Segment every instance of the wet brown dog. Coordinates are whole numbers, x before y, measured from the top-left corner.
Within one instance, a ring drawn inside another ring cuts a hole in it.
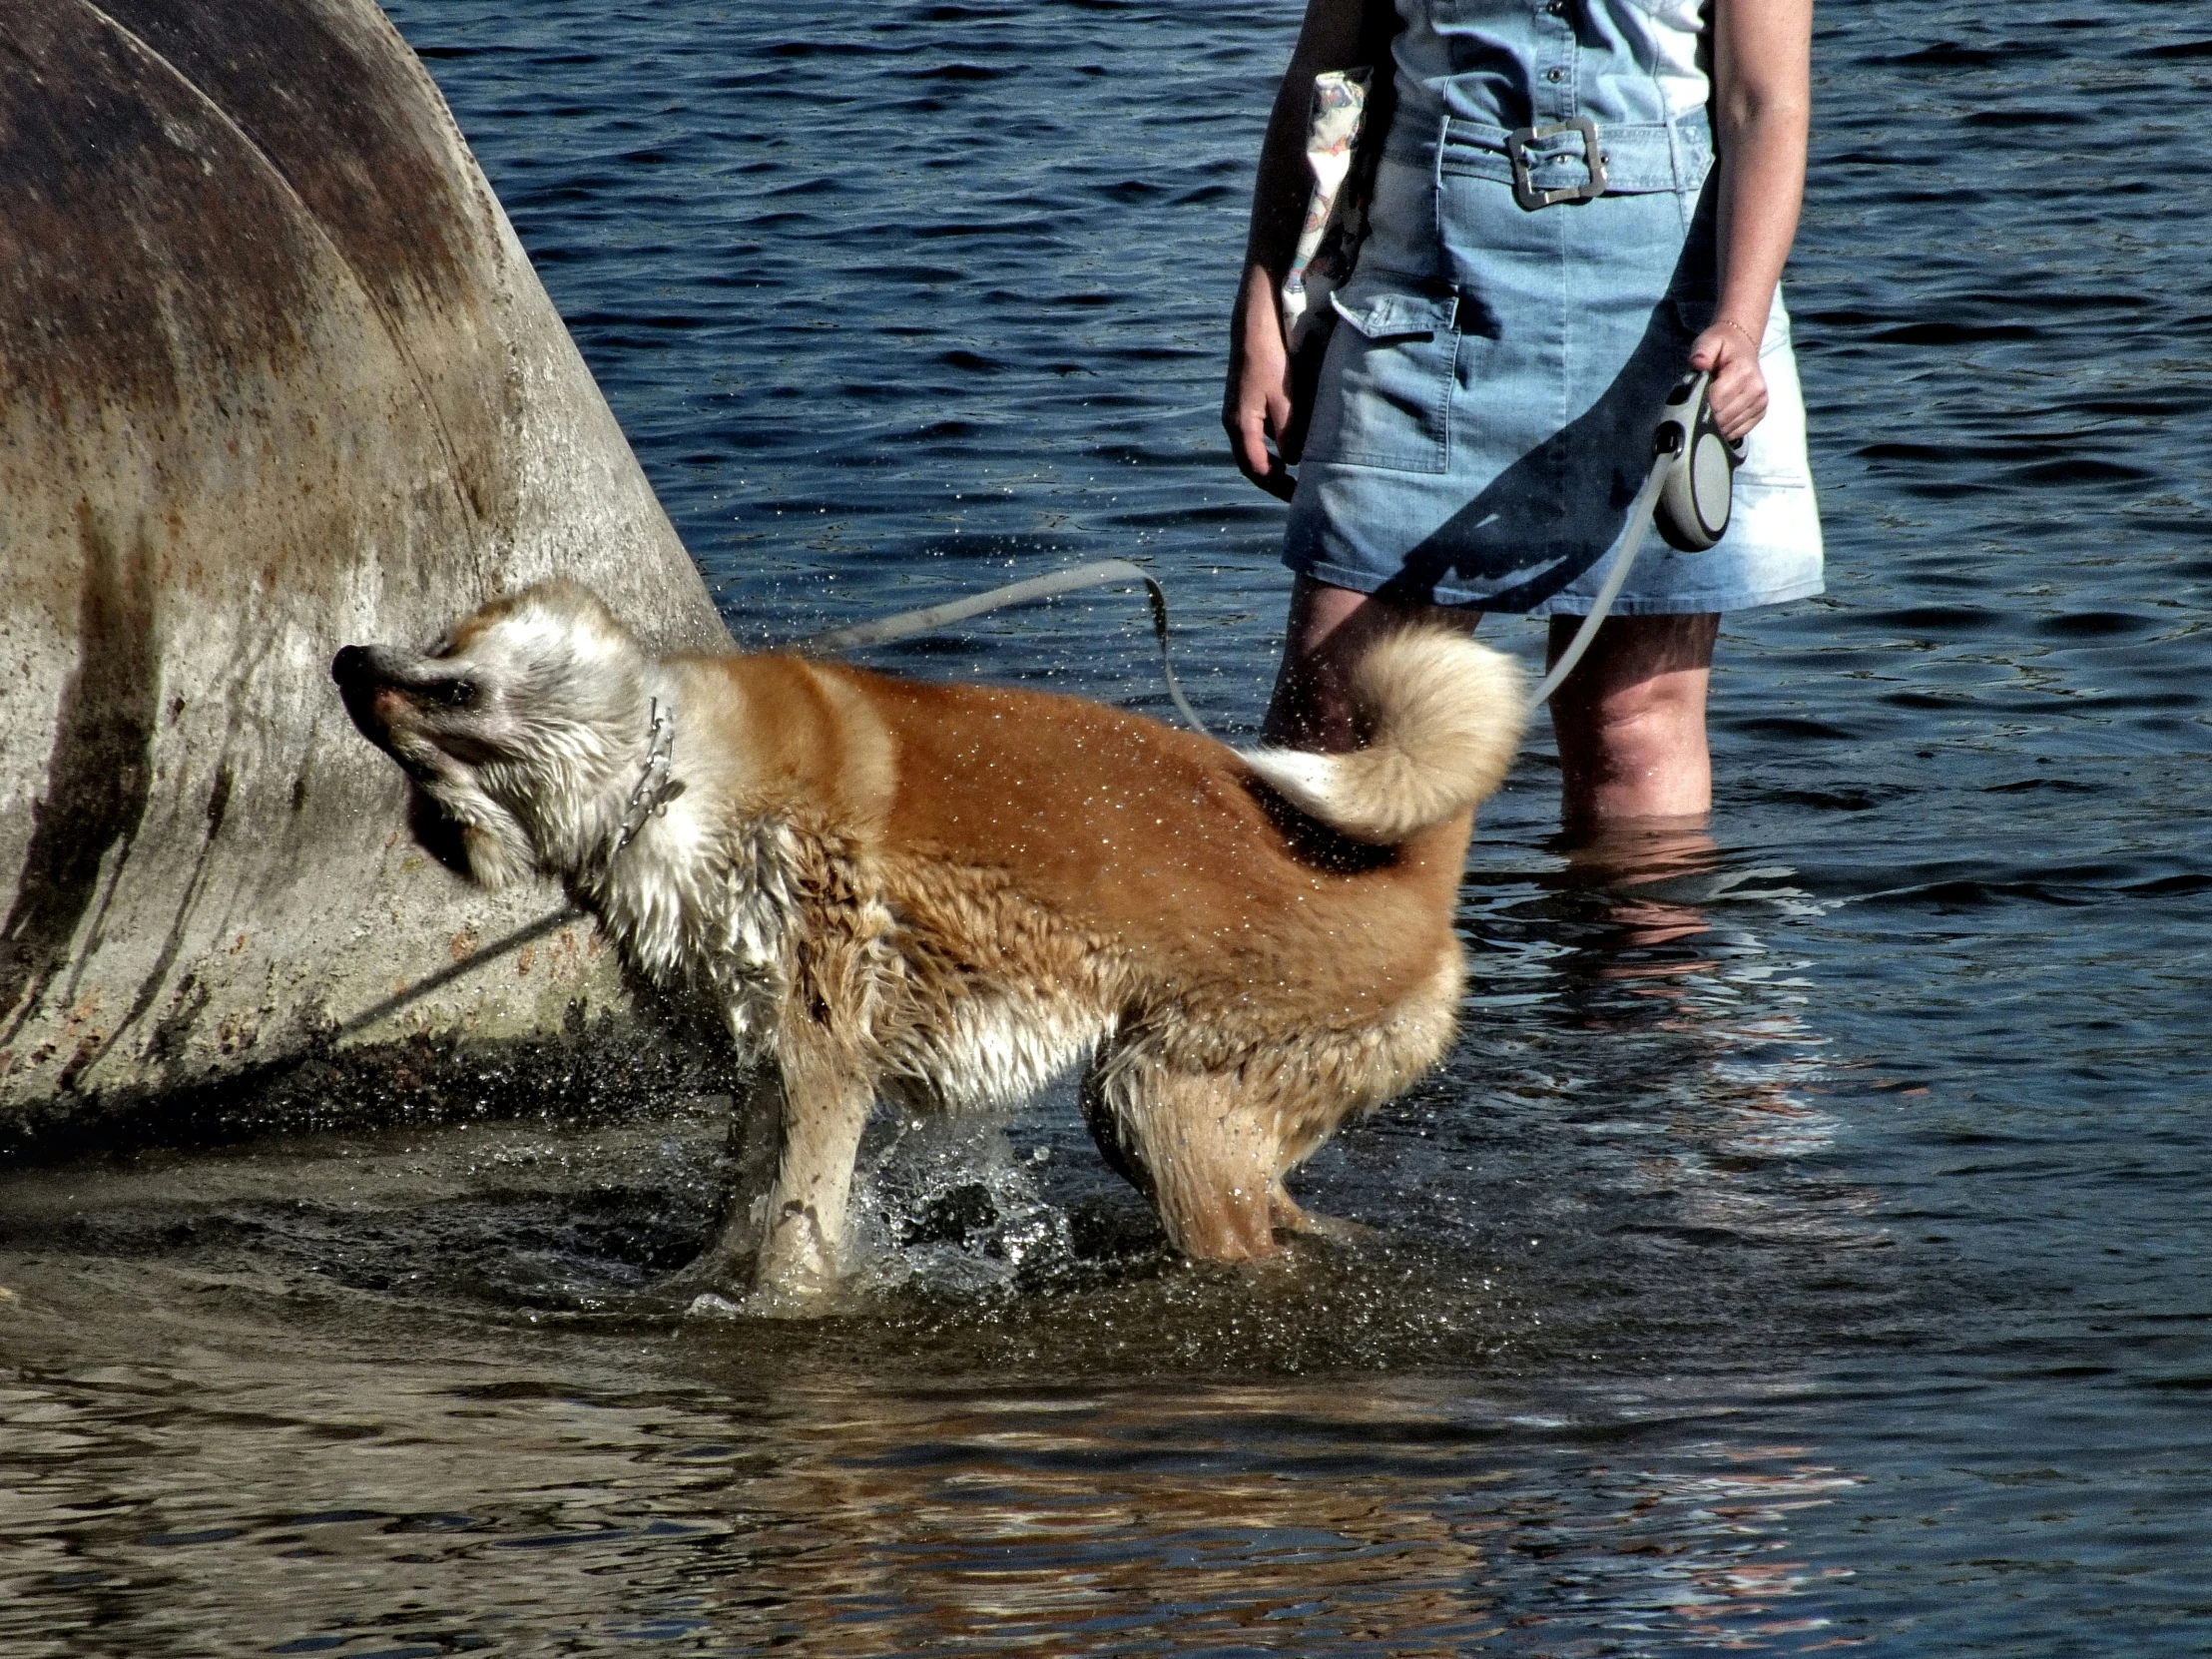
[[[756,1202],[737,1204],[709,1274],[752,1260],[760,1286],[801,1296],[834,1282],[857,1142],[878,1097],[918,1110],[1014,1101],[1081,1060],[1083,1112],[1107,1160],[1151,1198],[1174,1245],[1195,1257],[1230,1262],[1274,1253],[1278,1232],[1310,1225],[1282,1183],[1347,1118],[1387,1100],[1440,1058],[1452,1036],[1463,962],[1450,922],[1474,806],[1503,778],[1524,721],[1520,679],[1507,658],[1448,632],[1407,632],[1377,647],[1358,677],[1367,744],[1351,756],[1247,752],[1083,701],[1010,689],[916,684],[785,655],[651,658],[588,590],[556,581],[486,606],[425,652],[348,646],[331,669],[356,723],[457,827],[474,877],[491,886],[536,872],[560,879],[649,977],[711,996],[782,1118],[774,1180]]]

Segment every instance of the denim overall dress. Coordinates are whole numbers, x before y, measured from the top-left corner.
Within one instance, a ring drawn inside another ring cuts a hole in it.
[[[1715,178],[1702,0],[1396,0],[1405,25],[1394,46],[1396,101],[1357,269],[1333,299],[1340,318],[1327,352],[1289,521],[1283,562],[1317,581],[1389,598],[1509,612],[1586,615],[1611,545],[1649,468],[1660,403],[1716,309]],[[1683,554],[1651,534],[1614,612],[1625,615],[1718,612],[1800,598],[1822,590],[1822,539],[1805,444],[1805,416],[1785,306],[1777,294],[1760,349],[1770,402],[1736,477],[1732,525],[1715,548]]]

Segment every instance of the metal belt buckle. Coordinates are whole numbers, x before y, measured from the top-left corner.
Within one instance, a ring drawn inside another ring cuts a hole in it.
[[[1596,125],[1592,119],[1583,116],[1554,124],[1521,128],[1510,133],[1505,144],[1512,171],[1515,200],[1521,208],[1530,212],[1562,202],[1592,200],[1606,193],[1606,178]],[[1525,152],[1529,145],[1571,132],[1581,133],[1589,179],[1584,185],[1562,189],[1538,190],[1531,183],[1531,164]]]

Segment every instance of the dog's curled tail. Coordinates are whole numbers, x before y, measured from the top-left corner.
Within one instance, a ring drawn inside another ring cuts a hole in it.
[[[1355,840],[1387,846],[1475,805],[1498,788],[1513,760],[1528,714],[1521,672],[1511,658],[1446,629],[1418,628],[1402,631],[1379,642],[1355,668],[1350,691],[1363,746],[1350,753],[1329,755],[1277,749],[1248,752],[1241,758],[1296,808]]]

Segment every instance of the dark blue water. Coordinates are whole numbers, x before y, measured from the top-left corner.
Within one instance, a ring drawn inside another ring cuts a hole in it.
[[[1821,8],[1814,182],[1790,283],[1831,554],[1825,599],[1727,620],[1715,690],[1712,835],[1626,865],[1554,846],[1555,765],[1540,729],[1484,827],[1462,906],[1477,988],[1449,1068],[1319,1158],[1304,1193],[1381,1235],[1253,1279],[1168,1264],[1059,1101],[965,1133],[879,1134],[865,1208],[876,1246],[860,1311],[817,1326],[636,1319],[620,1300],[703,1227],[715,1174],[715,1121],[446,1128],[168,1155],[10,1181],[0,1321],[17,1363],[0,1388],[0,1647],[14,1654],[628,1652],[1660,1655],[1714,1651],[2131,1655],[2212,1653],[2212,1134],[2205,979],[2212,904],[2205,629],[2212,340],[2212,18],[2188,6],[1832,4]],[[407,0],[398,7],[740,639],[769,640],[1099,556],[1143,555],[1170,583],[1193,698],[1229,734],[1254,728],[1288,583],[1273,560],[1281,513],[1224,462],[1217,379],[1253,153],[1298,8],[1073,1],[824,8]],[[915,673],[1028,680],[1161,710],[1140,601],[1110,594],[995,619],[879,658]]]

